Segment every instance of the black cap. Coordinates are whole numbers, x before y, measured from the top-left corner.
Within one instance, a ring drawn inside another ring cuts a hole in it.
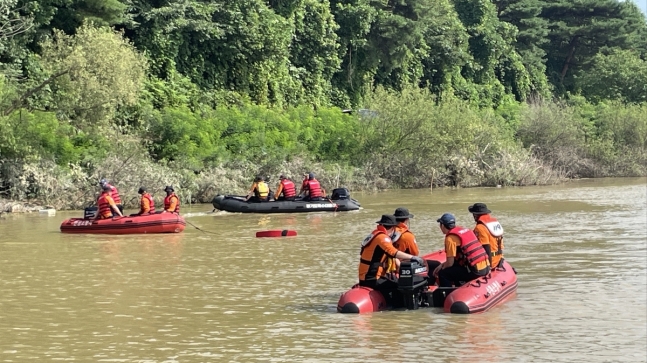
[[[315,179],[315,174],[312,172],[311,171],[308,175],[308,177],[310,180]]]
[[[487,214],[491,213],[491,212],[484,203],[476,203],[468,207],[468,211],[473,214]]]
[[[280,179],[286,179],[285,175],[281,174],[279,178]]]
[[[396,220],[395,216],[391,215],[382,215],[380,220],[376,222],[377,224],[389,227],[393,226],[397,226],[399,224]]]
[[[138,193],[138,194],[142,194],[146,192],[146,188],[142,186],[142,187],[139,188]]]
[[[455,227],[455,216],[449,213],[444,213],[438,220],[437,218],[437,222],[441,224],[447,228],[451,228]]]
[[[164,190],[165,191],[169,191],[174,192],[174,188],[171,186],[166,186]]]
[[[395,209],[394,215],[396,218],[396,220],[403,220],[407,219],[415,217],[414,216],[414,215],[409,213],[408,209],[403,207],[402,207]]]
[[[256,176],[254,181],[257,182],[263,181],[265,179],[261,176]]]

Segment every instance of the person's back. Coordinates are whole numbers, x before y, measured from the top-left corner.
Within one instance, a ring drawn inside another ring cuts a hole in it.
[[[467,267],[472,272],[477,275],[484,275],[483,271],[485,271],[489,265],[489,262],[487,258],[487,253],[474,233],[469,229],[461,226],[457,226],[448,232],[446,238],[456,246],[456,257],[460,265]]]
[[[409,229],[409,219],[415,217],[409,213],[408,209],[400,207],[396,209],[394,215],[398,224],[395,228],[395,233],[391,236],[394,247],[401,251],[415,256],[419,255],[419,250],[415,236]]]
[[[316,179],[314,173],[309,173],[308,180],[306,184],[307,200],[314,201],[321,200],[323,196],[322,191],[321,185]]]
[[[475,234],[469,229],[455,225],[455,218],[452,214],[446,213],[437,220],[439,224],[441,231],[445,236],[444,240],[446,256],[446,261],[435,268],[432,275],[437,276],[440,287],[460,286],[460,282],[466,282],[488,274],[490,269],[486,251],[482,246]]]
[[[112,199],[117,207],[120,211],[121,212],[123,212],[123,207],[119,192],[115,186],[110,184],[106,179],[101,179],[99,183],[102,188],[107,187],[109,191],[109,194]]]
[[[280,181],[275,194],[275,200],[284,200],[291,201],[295,199],[296,195],[296,187],[294,183],[289,179],[283,175],[280,176]]]
[[[109,190],[104,190],[98,199],[97,203],[98,209],[97,219],[109,219],[113,217],[112,208],[115,204],[110,194]]]
[[[379,225],[362,241],[360,252],[360,262],[358,268],[359,285],[372,288],[381,292],[387,300],[393,304],[398,302],[390,297],[397,294],[398,283],[387,278],[387,263],[392,259],[411,259],[421,264],[425,263],[420,257],[411,255],[397,250],[392,244],[389,236],[392,234],[397,223],[394,216],[390,215],[382,215],[381,220],[376,222]]]
[[[502,227],[498,220],[490,215],[491,212],[484,203],[476,203],[468,208],[468,211],[473,214],[476,225],[473,231],[485,249],[490,259],[490,265],[492,268],[497,267],[502,263],[503,257],[503,236],[504,232]]]
[[[255,179],[245,200],[252,202],[263,202],[268,201],[270,192],[267,184],[261,176],[257,176]]]
[[[122,216],[121,212],[114,201],[110,195],[110,187],[104,184],[102,187],[102,192],[100,196],[97,201],[98,212],[95,219],[107,219],[112,218],[116,213],[118,216]]]

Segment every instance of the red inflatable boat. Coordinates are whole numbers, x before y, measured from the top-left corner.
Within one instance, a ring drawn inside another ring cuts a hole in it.
[[[439,288],[435,286],[427,286],[427,270],[422,266],[409,267],[409,262],[401,265],[399,284],[404,297],[404,304],[407,309],[416,309],[421,306],[443,307],[445,312],[464,314],[484,312],[505,301],[516,293],[517,285],[516,273],[506,260],[503,266],[492,271],[489,275],[469,282],[459,288]],[[355,285],[348,291],[341,295],[337,308],[339,313],[365,313],[381,311],[390,309],[381,293],[370,288]],[[424,260],[442,262],[446,260],[445,251],[441,250],[423,256]],[[407,278],[403,283],[401,278],[408,275],[413,276],[413,281]]]
[[[92,219],[73,218],[63,221],[60,227],[61,233],[80,233],[103,234],[136,234],[159,233],[177,233],[181,232],[185,229],[186,223],[182,217],[176,214],[170,213],[160,213],[148,215],[131,217],[117,217],[112,219],[90,220]]]

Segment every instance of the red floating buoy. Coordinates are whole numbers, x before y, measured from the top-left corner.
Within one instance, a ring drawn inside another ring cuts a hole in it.
[[[266,231],[262,231],[256,232],[256,237],[280,237],[293,236],[297,236],[297,232],[293,230],[268,230]]]

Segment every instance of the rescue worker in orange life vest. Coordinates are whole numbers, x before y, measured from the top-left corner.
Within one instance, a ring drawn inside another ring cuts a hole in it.
[[[140,202],[140,211],[137,213],[129,216],[137,216],[153,214],[155,213],[155,206],[154,201],[151,195],[147,192],[145,187],[141,186],[137,193],[141,195]]]
[[[397,298],[398,282],[386,278],[386,265],[388,258],[407,260],[412,260],[424,265],[424,259],[398,250],[393,246],[390,235],[393,234],[398,223],[393,215],[382,215],[381,219],[377,222],[377,228],[362,241],[360,252],[360,260],[358,268],[359,285],[372,288],[381,292],[387,301],[392,304],[398,303]]]
[[[309,201],[316,201],[323,200],[324,194],[325,192],[318,181],[315,178],[315,174],[311,172],[308,175],[308,180],[303,183],[303,186],[300,194],[304,194],[304,200]]]
[[[98,212],[95,219],[108,219],[112,218],[115,214],[119,216],[123,216],[113,199],[110,195],[111,189],[109,185],[104,185],[102,188],[102,192],[97,201],[98,208]]]
[[[119,192],[118,191],[116,187],[108,183],[109,182],[105,179],[101,179],[99,183],[99,184],[102,188],[107,185],[110,189],[110,195],[119,209],[122,214],[123,214],[123,207]]]
[[[257,176],[255,179],[245,200],[252,202],[265,202],[269,201],[269,196],[270,194],[269,187],[262,176]]]
[[[414,234],[409,229],[409,219],[414,217],[413,214],[410,214],[407,208],[401,207],[395,210],[394,215],[398,224],[395,228],[393,234],[390,236],[394,247],[400,251],[416,256],[420,253],[417,244]],[[400,263],[398,259],[393,259],[393,264],[389,265],[388,272],[398,272]]]
[[[174,188],[171,186],[166,186],[164,190],[167,195],[164,201],[164,209],[162,213],[174,213],[179,214],[180,210],[180,202],[178,196],[174,192]]]
[[[488,255],[491,268],[502,266],[503,262],[503,229],[498,220],[490,215],[491,212],[484,203],[476,203],[473,205],[468,207],[468,211],[473,214],[476,225],[473,231],[485,249]]]
[[[291,201],[295,200],[296,196],[296,188],[294,183],[290,179],[285,177],[283,174],[279,176],[280,181],[276,191],[274,197],[276,201],[280,201],[284,200],[287,201]]]
[[[490,270],[488,257],[484,249],[473,231],[455,224],[455,217],[449,213],[444,213],[437,221],[443,234],[445,234],[445,243],[446,261],[434,269],[433,275],[438,277],[439,287],[445,287],[460,286],[461,282],[465,283],[488,274]]]

